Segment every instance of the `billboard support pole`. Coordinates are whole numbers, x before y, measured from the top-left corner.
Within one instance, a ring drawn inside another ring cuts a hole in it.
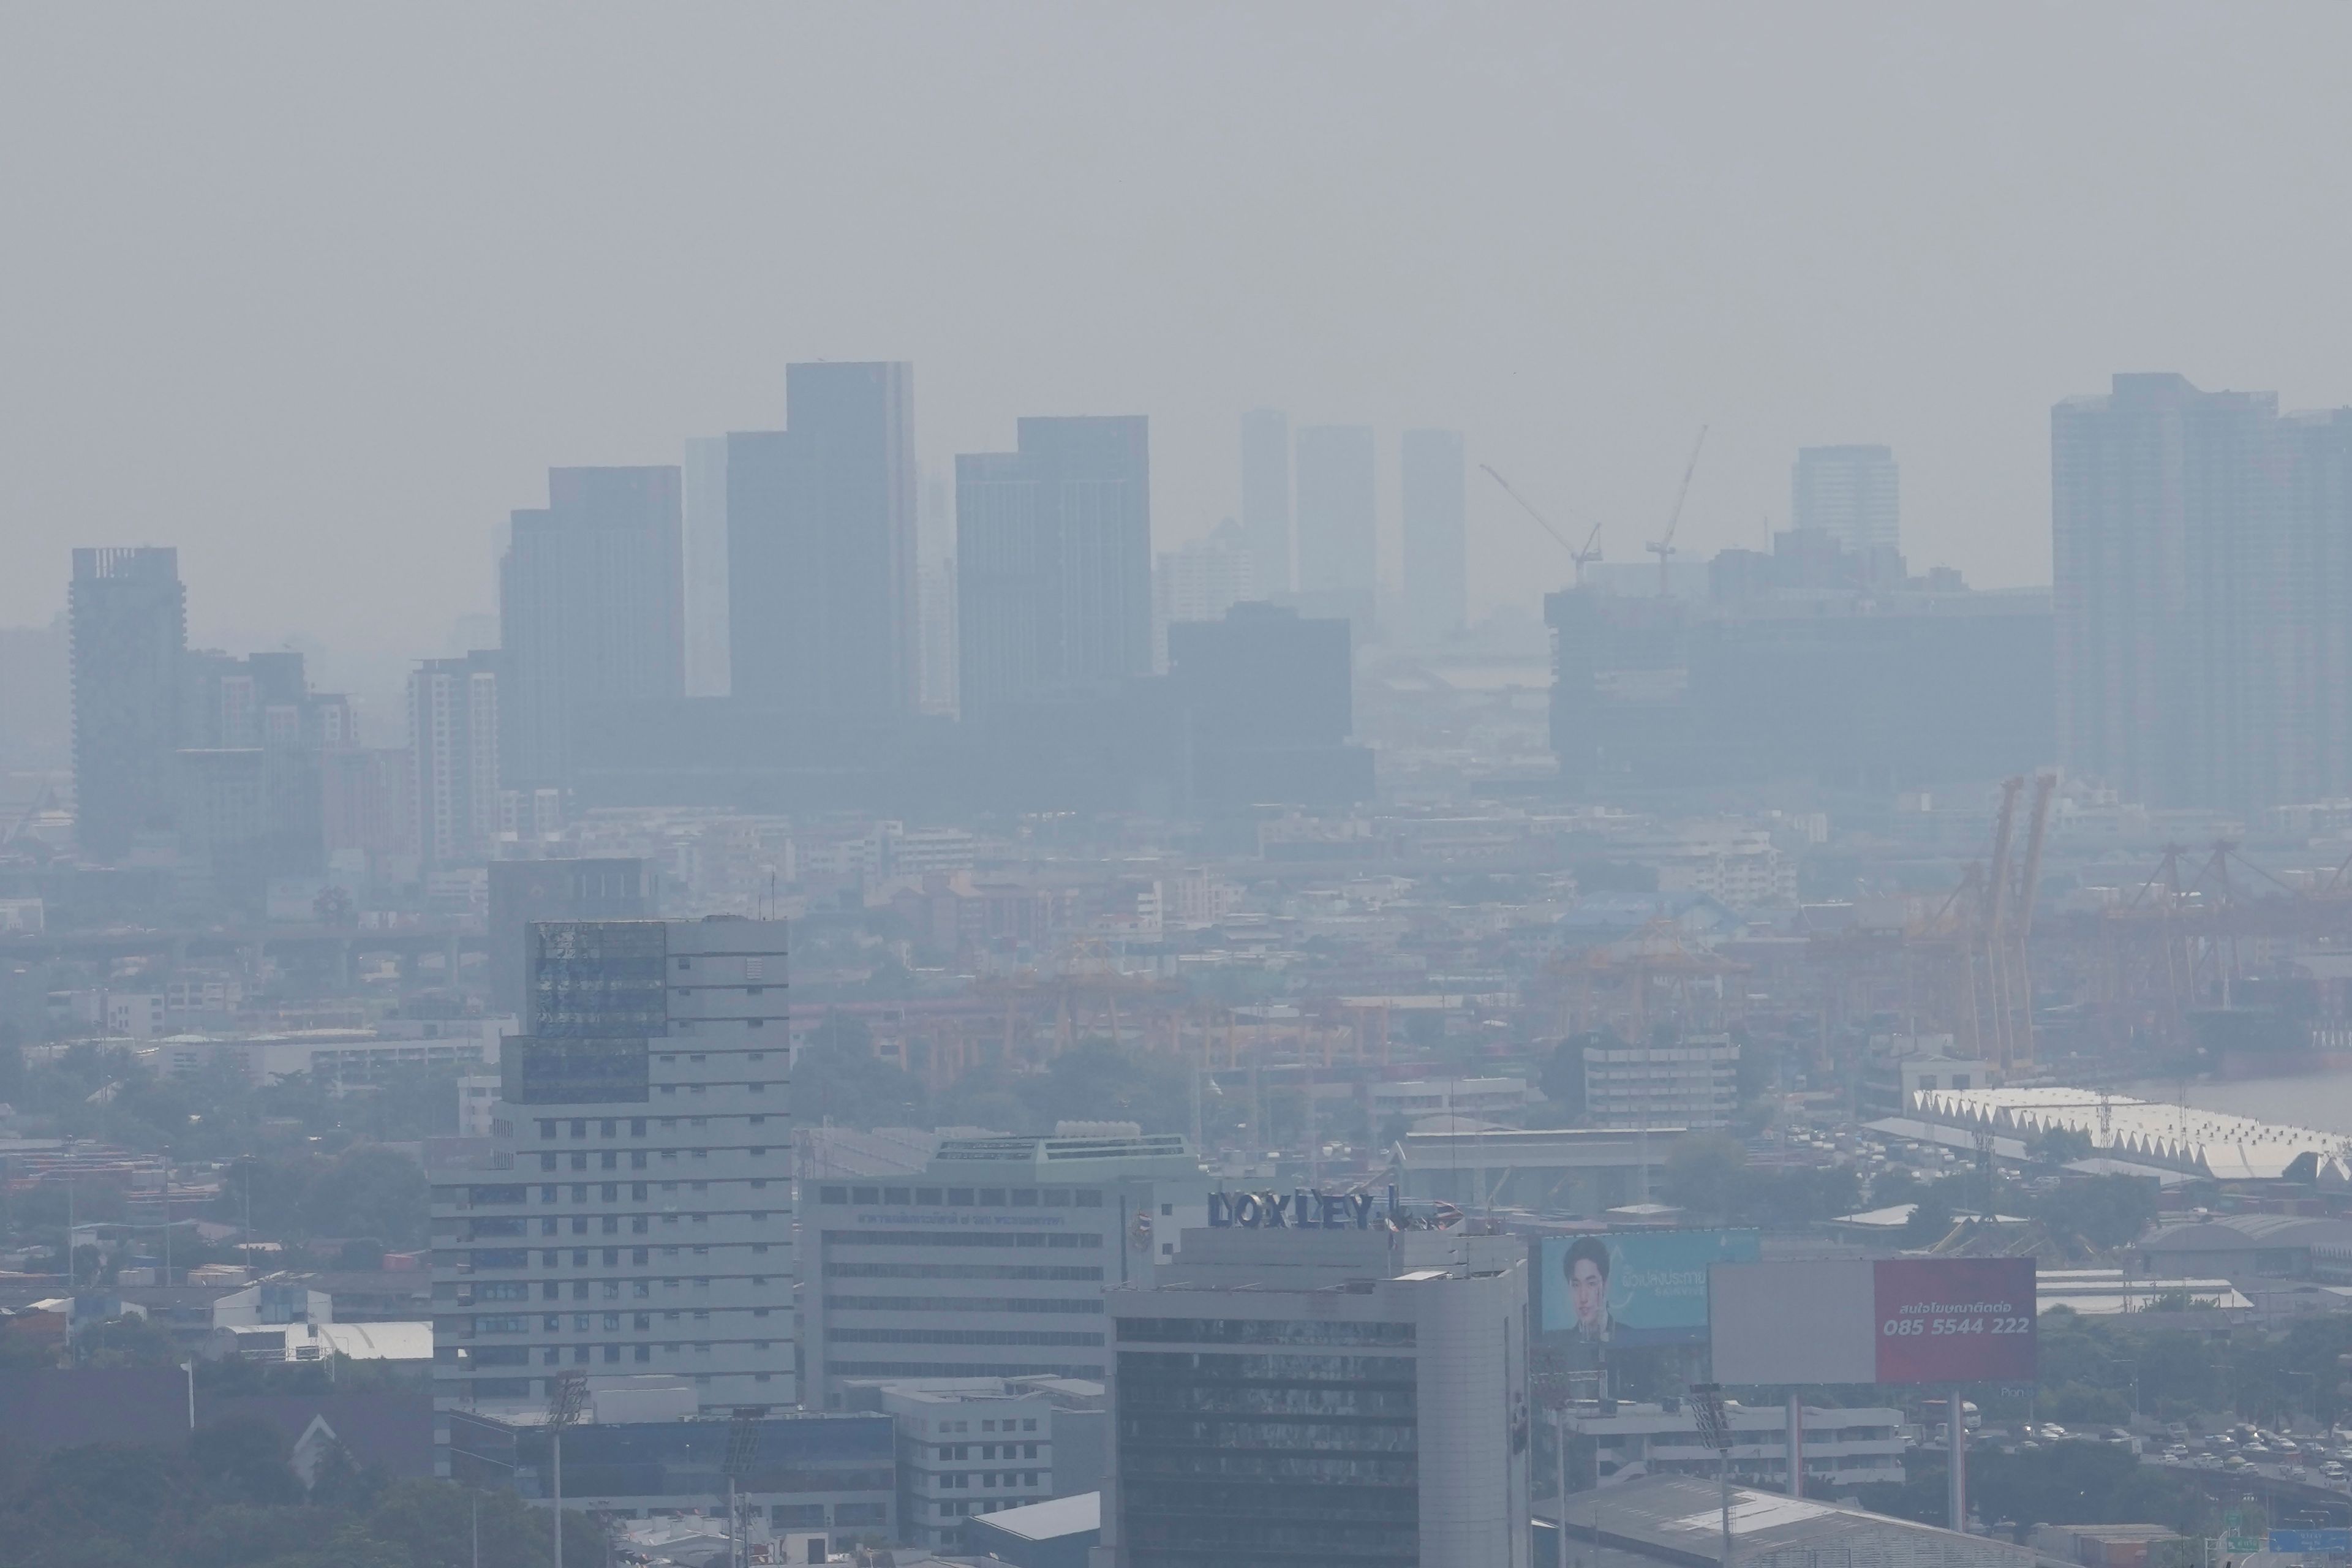
[[[1957,1532],[1966,1532],[1966,1443],[1964,1384],[1951,1384],[1947,1397],[1949,1437],[1948,1486],[1949,1529]]]
[[[1787,1401],[1785,1453],[1788,1470],[1787,1495],[1793,1499],[1801,1499],[1804,1495],[1804,1469],[1801,1395],[1791,1392]]]

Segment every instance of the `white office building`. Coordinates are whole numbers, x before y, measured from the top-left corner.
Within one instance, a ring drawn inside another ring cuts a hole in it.
[[[964,1520],[1043,1501],[1098,1485],[1106,1390],[1101,1384],[1042,1378],[946,1380],[887,1384],[853,1389],[850,1402],[861,1408],[875,1407],[895,1417],[898,1435],[898,1511],[902,1538],[917,1545],[953,1548],[964,1544]],[[1065,1474],[1064,1437],[1075,1439],[1079,1477]]]
[[[1643,1476],[1686,1475],[1713,1479],[1718,1475],[1717,1455],[1700,1438],[1696,1415],[1685,1403],[1616,1403],[1609,1415],[1596,1400],[1571,1405],[1563,1415],[1569,1434],[1591,1439],[1597,1448],[1599,1475],[1604,1485]],[[1805,1493],[1866,1484],[1904,1481],[1901,1411],[1887,1407],[1805,1408],[1801,1427]],[[1734,1401],[1726,1406],[1732,1435],[1730,1463],[1735,1480],[1785,1489],[1788,1479],[1787,1407],[1780,1404],[1748,1407]],[[1571,1492],[1591,1485],[1591,1476],[1570,1476]]]
[[[703,1408],[787,1407],[795,1403],[784,923],[725,919],[543,922],[530,928],[526,1033],[505,1041],[488,1150],[432,1170],[436,1404],[495,1414],[543,1407],[555,1380],[576,1369],[591,1380],[664,1373],[689,1380]]]
[[[1595,1125],[1605,1128],[1676,1127],[1706,1129],[1727,1127],[1738,1108],[1738,1047],[1726,1037],[1693,1037],[1671,1045],[1588,1047],[1583,1051],[1587,1114]]]
[[[1530,1559],[1526,1250],[1517,1239],[1425,1231],[1257,1229],[1187,1233],[1181,1259],[1160,1284],[1109,1292],[1115,1357],[1111,1406],[1112,1465],[1103,1495],[1101,1563],[1119,1568],[1170,1563],[1285,1561],[1461,1568],[1525,1568]]]
[[[948,1140],[917,1176],[809,1183],[799,1258],[803,1365],[812,1407],[841,1410],[849,1381],[1051,1375],[1099,1381],[1108,1374],[1103,1295],[1106,1287],[1150,1281],[1159,1264],[1175,1256],[1180,1227],[1204,1222],[1207,1179],[1181,1136],[1122,1135]]]

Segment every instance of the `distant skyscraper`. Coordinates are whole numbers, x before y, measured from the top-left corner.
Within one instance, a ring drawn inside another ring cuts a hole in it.
[[[920,629],[919,707],[924,713],[952,717],[959,711],[958,571],[953,554],[922,564],[919,583]]]
[[[731,691],[749,701],[801,714],[897,715],[913,710],[918,685],[917,502],[912,437],[912,366],[903,363],[816,363],[787,366],[785,431],[730,434],[727,459]]]
[[[2117,374],[2108,395],[2067,399],[2053,410],[2053,554],[2060,758],[2070,770],[2151,805],[2217,807],[2244,812],[2342,794],[2352,787],[2352,640],[2344,606],[2352,601],[2352,409],[2280,417],[2274,395],[2200,391],[2176,374]]]
[[[730,603],[728,561],[726,440],[724,437],[689,438],[685,444],[682,494],[684,616],[685,619],[685,693],[690,697],[726,696],[730,690]]]
[[[176,551],[170,548],[75,549],[69,598],[74,765],[79,838],[84,853],[104,860],[127,852],[139,832],[172,826],[175,801],[174,754],[179,742],[181,664],[185,649],[184,591],[176,575]]]
[[[1459,432],[1425,429],[1406,431],[1402,437],[1402,516],[1404,616],[1410,634],[1423,644],[1434,644],[1459,636],[1466,623],[1466,507],[1464,441]]]
[[[1263,595],[1255,574],[1255,562],[1242,528],[1228,518],[1209,536],[1159,553],[1153,573],[1154,668],[1166,668],[1168,627],[1174,624],[1216,620],[1235,604],[1258,598]]]
[[[984,717],[998,704],[1148,673],[1151,663],[1150,524],[1147,419],[1138,416],[1022,418],[1014,453],[963,455],[957,461],[960,696],[964,717]]]
[[[585,709],[680,698],[684,690],[680,469],[674,467],[551,468],[549,508],[514,512],[511,544],[501,566],[500,769],[508,787],[530,788],[564,784],[571,760],[571,731]]]
[[[1801,448],[1792,477],[1792,526],[1798,530],[1820,530],[1857,552],[1872,547],[1899,548],[1898,472],[1891,449],[1885,446],[1853,445]]]
[[[407,795],[415,813],[414,839],[422,865],[429,868],[488,860],[493,854],[499,829],[498,655],[478,651],[462,659],[423,660],[407,680],[410,774]]]
[[[1252,573],[1259,594],[1273,595],[1289,593],[1292,586],[1291,468],[1290,437],[1286,415],[1276,410],[1255,410],[1241,416],[1241,525],[1253,563]]]
[[[1370,426],[1304,426],[1297,432],[1297,595],[1313,614],[1347,616],[1361,633],[1371,626],[1376,609],[1378,551],[1374,433]]]

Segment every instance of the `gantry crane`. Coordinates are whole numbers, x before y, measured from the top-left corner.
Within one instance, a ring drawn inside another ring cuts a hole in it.
[[[1576,585],[1581,586],[1583,569],[1588,563],[1601,560],[1601,552],[1595,545],[1601,524],[1595,521],[1581,550],[1572,547],[1567,539],[1535,506],[1517,492],[1502,475],[1490,465],[1482,464],[1481,468],[1540,526],[1568,552],[1573,563]]]
[[[1669,574],[1670,557],[1676,552],[1673,541],[1708,428],[1703,425],[1696,440],[1664,533],[1659,540],[1646,543],[1644,548],[1658,556],[1660,563],[1660,598],[1667,597],[1670,592]]]

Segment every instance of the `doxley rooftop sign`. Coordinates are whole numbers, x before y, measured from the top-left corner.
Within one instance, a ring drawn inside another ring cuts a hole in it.
[[[1339,1194],[1297,1191],[1287,1194],[1272,1193],[1210,1194],[1207,1197],[1207,1219],[1211,1227],[1274,1228],[1371,1228],[1379,1199],[1370,1193]],[[1395,1186],[1389,1187],[1381,1228],[1402,1228],[1407,1222],[1399,1205]]]

